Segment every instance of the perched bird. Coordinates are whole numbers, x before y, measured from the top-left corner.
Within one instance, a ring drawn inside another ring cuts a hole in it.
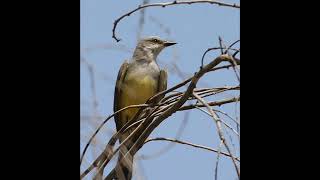
[[[167,72],[160,69],[156,61],[157,57],[162,50],[166,47],[176,44],[175,42],[166,41],[156,37],[149,37],[140,40],[137,45],[130,61],[129,62],[125,61],[120,68],[117,79],[114,96],[114,112],[115,112],[125,107],[132,105],[144,104],[151,97],[159,92],[167,89]],[[118,164],[115,174],[116,174],[116,179],[123,180],[130,180],[132,176],[133,162],[133,156],[129,155],[120,165],[120,160],[123,156],[131,148],[127,146],[120,149]],[[135,116],[139,109],[140,108],[132,108],[125,110],[115,116],[115,122],[117,131],[119,131],[129,120]],[[131,130],[119,135],[119,140],[121,144],[130,134],[134,130]]]

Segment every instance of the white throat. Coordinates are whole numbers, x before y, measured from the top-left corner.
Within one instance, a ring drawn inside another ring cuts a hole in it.
[[[148,60],[152,61],[155,61],[161,50],[156,50],[146,47],[137,47],[134,52],[133,57],[133,59],[138,60],[144,59],[150,61]]]

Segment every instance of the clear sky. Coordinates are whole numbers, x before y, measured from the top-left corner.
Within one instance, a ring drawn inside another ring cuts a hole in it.
[[[80,22],[81,57],[93,66],[94,74],[94,84],[96,94],[92,93],[92,84],[87,66],[81,62],[81,83],[80,87],[81,95],[81,151],[96,127],[109,115],[113,113],[113,96],[116,77],[119,69],[124,60],[130,58],[137,41],[139,27],[140,11],[120,21],[116,30],[118,37],[122,39],[118,44],[112,37],[112,28],[114,20],[125,13],[137,7],[143,1],[127,1],[123,2],[102,0],[80,0],[81,5]],[[145,22],[141,33],[142,37],[154,35],[177,42],[178,44],[163,50],[158,57],[160,67],[169,69],[168,87],[178,84],[182,79],[171,68],[174,61],[186,77],[190,77],[195,72],[199,70],[202,55],[208,47],[218,47],[218,36],[221,36],[225,43],[229,44],[240,39],[240,9],[230,8],[207,4],[170,6],[165,8],[153,7],[145,9]],[[161,155],[149,159],[136,161],[137,175],[134,179],[156,180],[171,179],[213,179],[216,157],[216,153],[177,144]],[[184,118],[184,113],[176,113],[161,124],[150,137],[163,137],[174,138],[182,124],[186,125],[179,139],[217,149],[219,145],[215,124],[210,117],[198,110],[191,110],[186,124]],[[198,87],[215,87],[227,85],[238,85],[238,82],[232,70],[224,70],[208,74],[200,81]],[[81,170],[84,170],[103,148],[115,127],[112,119],[99,134],[93,146],[90,147]],[[236,179],[236,173],[230,159],[221,156],[218,178],[222,180]],[[168,142],[152,142],[143,147],[136,156],[150,156],[167,146]],[[227,105],[217,108],[235,117],[236,105]],[[232,92],[209,99],[222,99],[232,97],[237,94]],[[218,54],[211,52],[206,57],[205,62],[208,62]],[[96,112],[94,112],[93,103],[94,95],[97,100]],[[240,1],[229,1],[223,1],[240,4]],[[234,141],[237,150],[239,143]],[[158,0],[149,2],[167,2]],[[95,114],[97,118],[91,118]],[[168,29],[169,33],[164,30]]]

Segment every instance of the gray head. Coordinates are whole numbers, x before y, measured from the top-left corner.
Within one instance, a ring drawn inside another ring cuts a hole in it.
[[[149,37],[141,39],[138,43],[136,48],[134,52],[133,58],[137,60],[142,59],[149,59],[156,60],[157,57],[160,52],[166,47],[176,44],[176,43],[171,41],[163,40],[158,37],[152,36],[153,37]]]

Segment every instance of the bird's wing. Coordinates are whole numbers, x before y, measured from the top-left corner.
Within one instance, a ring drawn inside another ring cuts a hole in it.
[[[158,84],[158,92],[159,92],[163,91],[167,89],[167,71],[165,70],[160,70],[160,72]],[[157,102],[158,102],[165,96],[163,95],[159,97]]]
[[[114,112],[115,112],[121,109],[120,104],[120,97],[122,93],[123,87],[123,81],[126,75],[127,69],[129,64],[126,60],[122,65],[118,73],[115,89],[114,94]],[[117,131],[120,130],[123,125],[121,121],[121,113],[119,113],[114,116]]]

